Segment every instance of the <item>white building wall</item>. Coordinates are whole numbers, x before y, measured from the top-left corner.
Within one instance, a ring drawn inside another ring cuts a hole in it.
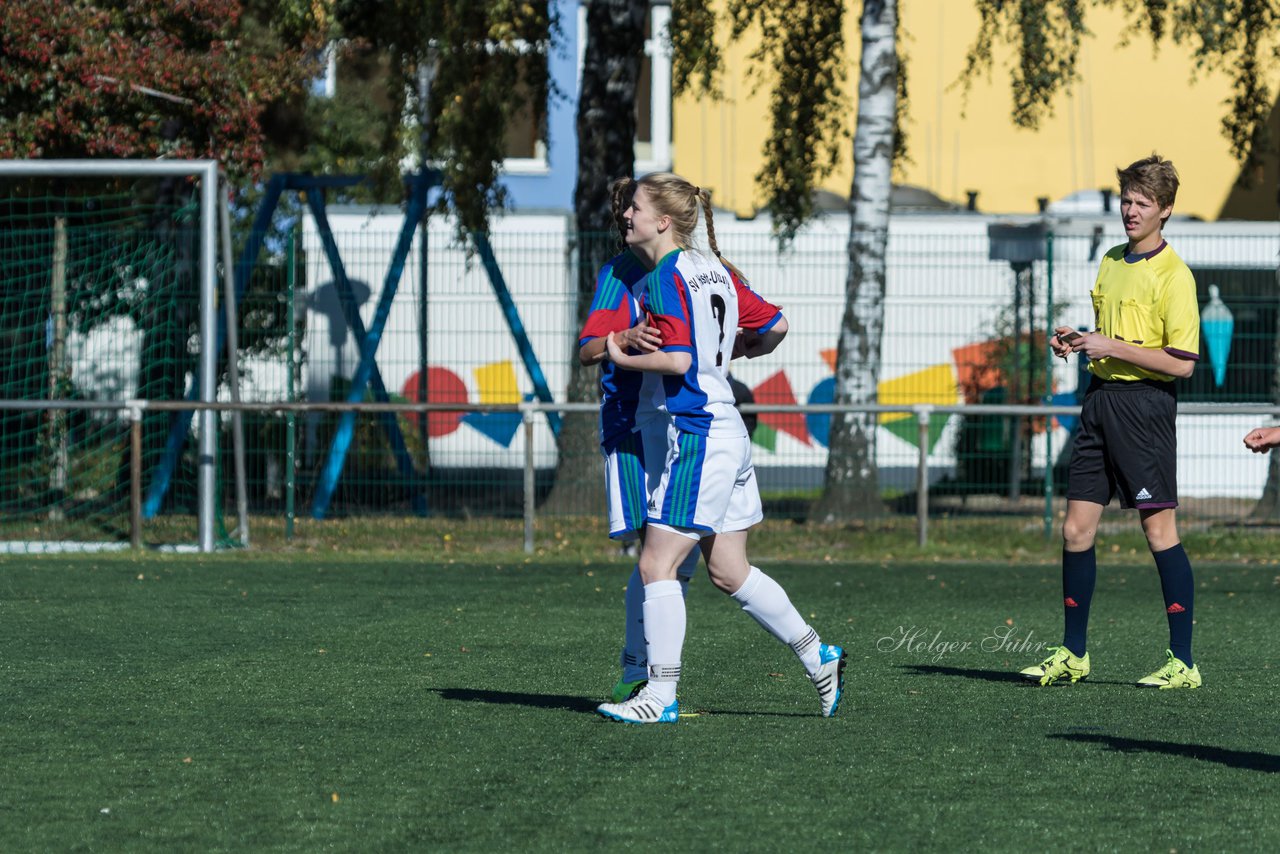
[[[882,383],[934,366],[934,380],[954,361],[953,350],[991,337],[994,317],[1010,300],[1013,273],[1008,262],[988,260],[987,227],[994,219],[980,215],[904,215],[893,218],[889,244]],[[824,350],[834,349],[843,310],[848,219],[831,214],[807,228],[784,255],[777,252],[765,220],[738,222],[725,213],[715,221],[719,246],[749,277],[760,294],[783,306],[792,328],[788,341],[770,358],[734,364],[734,375],[754,388],[781,371],[797,402],[805,403],[832,371]],[[427,275],[429,363],[458,377],[470,402],[512,402],[510,383],[500,381],[513,373],[516,397],[532,396],[533,388],[482,265],[453,243],[452,223],[435,217],[428,227],[429,258]],[[502,271],[553,395],[562,401],[578,336],[570,299],[574,285],[568,220],[562,215],[508,214],[494,221],[492,239]],[[1185,496],[1257,495],[1265,479],[1266,459],[1237,451],[1242,435],[1260,419],[1254,416],[1198,416],[1181,418],[1180,482]],[[308,400],[327,400],[334,376],[351,377],[359,358],[355,340],[340,320],[331,274],[312,221],[304,223],[302,248],[306,255],[307,320],[305,381]],[[371,324],[401,221],[398,211],[334,210],[328,215],[366,325]],[[1088,296],[1101,252],[1125,239],[1115,218],[1064,221],[1055,225],[1054,299],[1063,303],[1062,323],[1083,326],[1093,321]],[[1173,221],[1165,234],[1189,265],[1277,266],[1280,226],[1268,223],[1199,223]],[[418,235],[411,250],[378,353],[378,362],[389,393],[400,394],[418,368],[418,295],[423,287]],[[515,467],[523,464],[523,434],[517,433],[505,445],[467,424],[430,440],[434,465]],[[801,428],[796,435],[779,429],[772,448],[755,447],[757,466],[821,471],[827,451]],[[883,428],[878,433],[878,463],[889,476],[913,476],[917,452],[914,444]],[[954,467],[954,433],[959,419],[953,417],[929,457],[936,476]],[[555,442],[545,422],[539,422],[534,436],[537,466],[554,464]],[[1053,386],[1061,393],[1075,389],[1076,367],[1057,361]],[[1037,299],[1043,313],[1046,266],[1035,264]],[[1059,427],[1052,438],[1056,454],[1067,434]],[[1037,439],[1036,458],[1043,461],[1042,439]]]

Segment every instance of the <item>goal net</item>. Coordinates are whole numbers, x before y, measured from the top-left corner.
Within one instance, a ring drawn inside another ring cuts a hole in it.
[[[183,401],[217,370],[204,341],[217,341],[213,329],[217,170],[213,162],[19,161],[0,164],[0,451],[0,549],[18,552],[129,547],[138,509],[131,501],[134,446],[140,447],[141,470],[148,479],[167,466],[168,487],[160,511],[148,522],[145,540],[150,544],[211,546],[214,534],[216,437],[215,414],[197,413],[176,457],[170,436],[178,413],[138,407],[136,401]],[[141,418],[140,445],[130,433],[136,416]]]

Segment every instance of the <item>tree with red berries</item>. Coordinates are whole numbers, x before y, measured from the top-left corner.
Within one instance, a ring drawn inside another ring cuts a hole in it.
[[[8,0],[0,42],[0,158],[215,158],[235,175],[257,176],[265,163],[262,112],[271,101],[298,88],[315,73],[313,57],[321,43],[324,4],[293,2],[271,4],[271,20],[249,22],[241,0],[97,0]]]

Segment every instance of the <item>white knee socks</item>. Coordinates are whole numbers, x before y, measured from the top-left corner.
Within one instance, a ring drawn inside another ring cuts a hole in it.
[[[680,582],[675,580],[654,582],[644,586],[643,615],[649,667],[648,690],[667,706],[674,702],[679,675],[682,650],[686,629],[685,600]]]
[[[753,565],[745,582],[732,596],[750,616],[780,641],[791,646],[810,675],[816,673],[820,665],[816,632],[808,625],[790,601],[785,591],[777,582]]]
[[[630,576],[625,594],[625,619],[624,642],[620,657],[623,681],[632,682],[648,679],[647,656],[645,640],[643,604],[645,596],[643,583],[637,565]],[[701,552],[695,547],[677,569],[677,580],[681,585],[682,594],[687,597],[688,585],[696,571]]]

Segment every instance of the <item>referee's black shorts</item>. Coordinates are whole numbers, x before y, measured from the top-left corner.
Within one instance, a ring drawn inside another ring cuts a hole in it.
[[[1177,507],[1177,488],[1176,391],[1173,383],[1153,380],[1125,381],[1104,381],[1094,377],[1086,392],[1079,429],[1075,439],[1069,466],[1067,497],[1071,500],[1084,500],[1106,506],[1117,493],[1122,507],[1149,510]]]

